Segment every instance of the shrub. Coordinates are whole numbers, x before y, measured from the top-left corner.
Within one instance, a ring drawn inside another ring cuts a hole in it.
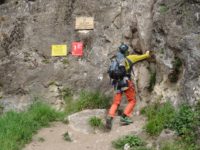
[[[82,91],[80,95],[80,98],[78,100],[74,101],[71,100],[67,102],[65,110],[67,114],[67,115],[73,113],[86,109],[92,109],[103,108],[101,109],[108,108],[109,106],[109,99],[111,98],[104,95],[99,92],[92,92]]]
[[[184,105],[181,105],[178,111],[177,111],[175,116],[171,122],[170,121],[169,127],[177,132],[178,135],[182,137],[184,141],[191,144],[195,142],[198,137],[198,133],[196,132],[199,126],[200,126],[200,122],[199,117],[200,110],[197,104],[196,110],[190,106],[186,104],[182,104]]]
[[[1,117],[0,118],[0,149],[5,150],[21,150],[23,146],[31,140],[32,136],[36,131],[42,127],[46,126],[50,123],[48,122],[62,119],[63,115],[63,114],[57,112],[46,104],[41,102],[35,102],[27,111],[23,112],[19,112],[19,113],[11,111],[6,113]]]
[[[130,147],[130,148],[134,148],[134,150],[145,149],[143,150],[147,149],[145,147],[145,143],[138,137],[134,135],[127,135],[125,136],[124,136],[112,142],[112,146],[117,149],[124,149],[124,147],[127,143]]]
[[[147,124],[145,126],[145,131],[151,135],[159,135],[163,129],[167,127],[167,123],[173,118],[175,110],[174,109],[171,103],[169,101],[163,104],[156,103],[152,105],[146,107],[142,110],[142,114],[145,114],[147,116],[148,120]]]
[[[142,113],[146,115],[148,119],[148,121],[145,127],[146,131],[151,135],[158,135],[165,128],[169,128],[176,131],[176,132],[179,137],[177,140],[167,144],[164,144],[161,149],[162,150],[195,150],[200,149],[200,145],[197,141],[199,140],[199,136],[200,116],[199,118],[200,110],[200,103],[199,103],[194,107],[192,107],[187,104],[183,104],[175,111],[171,103],[167,102],[167,103],[161,105],[157,103],[147,107],[142,110]]]

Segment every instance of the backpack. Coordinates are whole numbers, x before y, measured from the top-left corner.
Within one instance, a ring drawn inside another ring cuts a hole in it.
[[[119,52],[118,52],[116,57],[112,58],[111,61],[108,71],[108,73],[110,78],[116,80],[122,79],[126,74],[126,70],[125,70],[124,66],[120,66],[120,63],[124,60],[122,59],[126,59],[123,54],[122,54]]]

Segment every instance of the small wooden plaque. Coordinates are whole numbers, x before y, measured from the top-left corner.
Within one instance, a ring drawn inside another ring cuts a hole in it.
[[[76,17],[76,21],[75,28],[77,30],[90,30],[94,29],[94,18],[92,17]]]

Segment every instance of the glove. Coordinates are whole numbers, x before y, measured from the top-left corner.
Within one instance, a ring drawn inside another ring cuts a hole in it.
[[[148,55],[149,58],[150,56],[150,51],[146,51],[146,53],[144,54]]]

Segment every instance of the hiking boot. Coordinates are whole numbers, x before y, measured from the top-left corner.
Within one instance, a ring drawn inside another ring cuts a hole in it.
[[[127,117],[121,117],[120,120],[121,124],[124,125],[128,125],[134,122],[130,119],[130,118],[126,116]]]
[[[111,130],[112,126],[112,122],[113,118],[112,117],[108,117],[106,120],[106,129]]]

